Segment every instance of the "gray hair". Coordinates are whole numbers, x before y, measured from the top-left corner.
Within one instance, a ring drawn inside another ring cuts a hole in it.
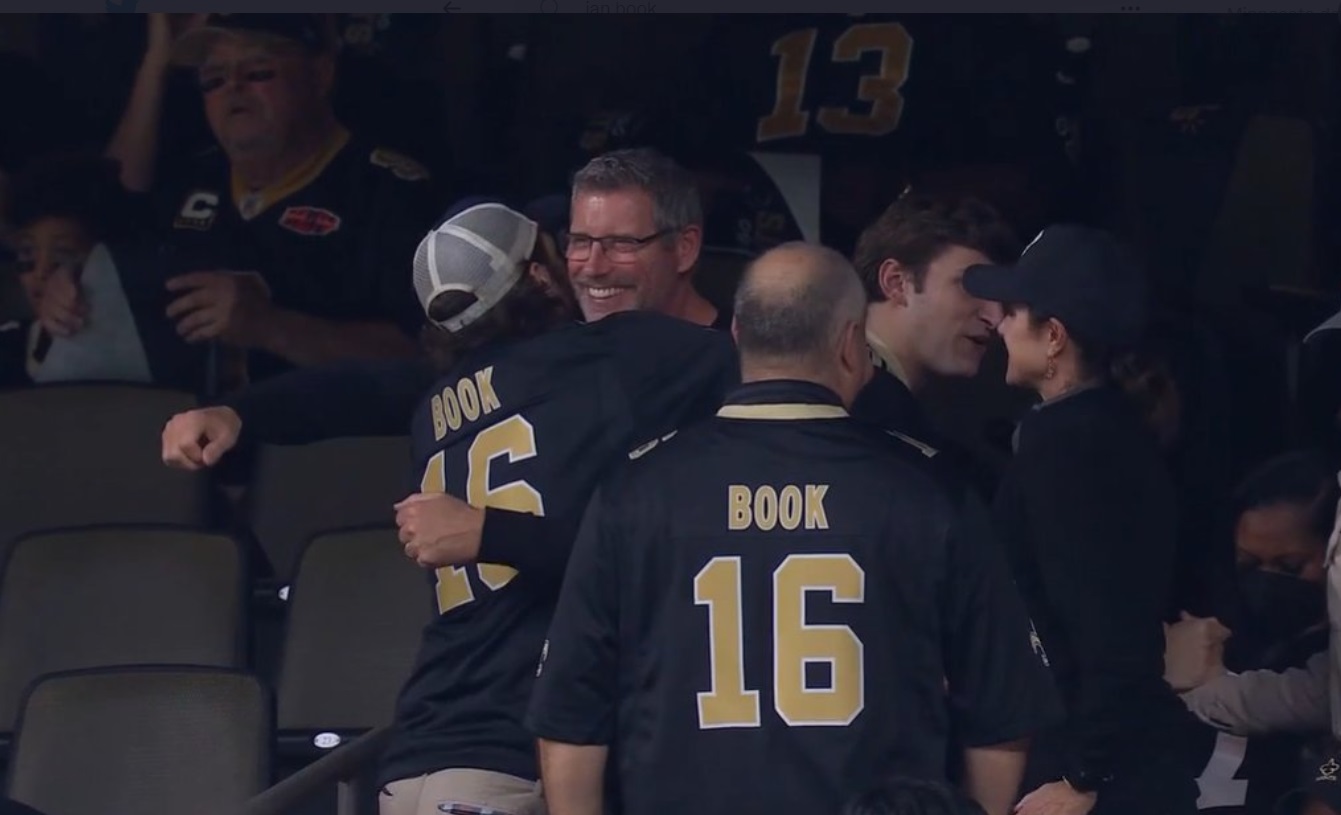
[[[657,231],[677,230],[690,226],[701,226],[703,222],[702,204],[698,188],[690,174],[672,159],[649,147],[614,151],[593,158],[574,176],[573,195],[591,191],[608,192],[618,190],[636,189],[647,193],[652,200],[654,225]]]
[[[829,248],[800,241],[780,245],[756,259],[746,271],[737,291],[734,304],[738,346],[742,357],[801,363],[827,363],[839,335],[848,324],[864,319],[866,304],[865,294],[855,268],[841,253]]]

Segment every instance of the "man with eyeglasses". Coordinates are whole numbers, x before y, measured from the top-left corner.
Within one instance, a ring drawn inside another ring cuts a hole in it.
[[[321,15],[241,14],[195,15],[186,32],[174,40],[168,15],[150,15],[149,44],[129,103],[107,153],[122,163],[122,183],[133,192],[152,193],[153,225],[159,252],[143,261],[159,265],[166,277],[165,314],[190,343],[218,342],[246,352],[246,374],[254,381],[291,368],[350,358],[414,354],[418,309],[402,268],[435,216],[427,171],[413,160],[358,139],[335,118],[331,98],[336,66],[332,37]],[[159,121],[167,73],[173,64],[195,67],[207,120],[218,148],[196,157],[181,178],[155,178]]]
[[[691,277],[703,245],[703,215],[699,192],[689,174],[674,161],[656,151],[644,148],[614,151],[594,158],[574,176],[570,221],[566,250],[570,278],[585,318],[590,322],[619,311],[650,309],[702,325],[725,330],[730,327],[730,314],[715,307],[696,290]]]
[[[584,319],[591,323],[614,313],[635,310],[655,311],[716,330],[730,331],[733,314],[712,304],[695,288],[692,277],[702,249],[703,217],[700,194],[692,176],[674,160],[649,147],[613,151],[593,158],[573,178],[568,229],[563,237],[569,278]],[[422,561],[439,567],[460,566],[475,562],[499,563],[525,571],[554,571],[553,552],[566,550],[573,531],[547,518],[496,507],[475,507],[447,494],[432,497],[442,528],[450,531],[423,548]]]

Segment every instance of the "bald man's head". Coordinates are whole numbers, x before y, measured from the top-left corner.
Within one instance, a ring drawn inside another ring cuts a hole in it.
[[[861,366],[865,358],[864,334],[865,298],[859,277],[849,261],[833,249],[805,243],[787,243],[770,250],[754,261],[744,274],[735,298],[735,333],[744,371],[748,377],[751,370],[761,374],[760,378],[792,378],[811,379],[839,389],[830,379],[860,373],[843,370],[844,366]],[[848,359],[854,351],[854,338],[861,360]]]

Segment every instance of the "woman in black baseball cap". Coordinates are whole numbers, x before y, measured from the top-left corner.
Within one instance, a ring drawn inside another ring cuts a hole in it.
[[[1034,741],[1018,815],[1195,814],[1196,772],[1178,738],[1193,727],[1188,712],[1163,679],[1164,619],[1173,587],[1177,531],[1176,494],[1150,425],[1108,374],[1113,358],[1142,339],[1147,296],[1142,271],[1129,252],[1110,235],[1087,227],[1060,225],[1043,230],[1014,265],[968,268],[962,284],[973,297],[1003,303],[1005,316],[998,328],[1009,352],[1007,382],[1036,391],[1041,400],[1018,426],[1015,455],[997,493],[993,512],[1016,569],[1017,580],[1068,708],[1064,726]]]

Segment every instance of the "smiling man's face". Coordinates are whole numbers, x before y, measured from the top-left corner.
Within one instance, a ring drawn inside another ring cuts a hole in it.
[[[681,284],[681,277],[692,268],[694,258],[686,256],[684,229],[646,240],[658,234],[651,195],[639,189],[578,190],[573,197],[569,235],[595,239],[588,251],[575,256],[569,251],[568,272],[581,310],[589,322],[613,313],[641,309],[665,311],[669,300]],[[608,252],[598,239],[617,239],[625,248]]]
[[[928,265],[920,286],[909,292],[906,313],[911,329],[908,333],[911,347],[907,349],[916,359],[911,361],[921,369],[943,377],[971,377],[976,375],[995,328],[1002,318],[1000,305],[972,297],[964,289],[962,283],[964,272],[969,266],[991,263],[982,252],[960,246],[949,246]]]

